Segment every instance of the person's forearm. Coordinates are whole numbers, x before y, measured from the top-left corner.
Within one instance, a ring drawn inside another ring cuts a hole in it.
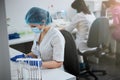
[[[26,55],[28,56],[33,56],[31,57],[36,58],[38,57],[31,52]]]
[[[53,68],[57,68],[62,67],[60,66],[64,63],[62,62],[50,61],[46,61],[48,62],[43,62],[42,65],[43,68],[47,68],[52,69]]]

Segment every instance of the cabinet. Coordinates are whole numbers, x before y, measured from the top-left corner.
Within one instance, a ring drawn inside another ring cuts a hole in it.
[[[28,53],[31,51],[31,46],[32,48],[33,41],[31,41],[29,42],[22,43],[11,45],[9,45],[10,47],[15,49],[19,51],[27,54]]]
[[[29,53],[31,51],[32,43],[33,45],[34,35],[27,35],[22,37],[21,37],[17,39],[9,40],[9,45],[10,47],[15,49],[21,52],[25,53]]]

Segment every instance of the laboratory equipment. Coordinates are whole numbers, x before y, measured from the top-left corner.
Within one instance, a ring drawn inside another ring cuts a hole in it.
[[[27,58],[20,58],[16,60],[18,61],[17,74],[18,80],[42,80],[42,76],[41,67],[42,63],[41,59]]]
[[[16,33],[12,33],[8,35],[9,39],[10,40],[20,38],[20,37],[19,33],[15,32]]]
[[[66,20],[67,17],[66,12],[65,10],[60,10],[62,11],[57,11],[53,17],[52,15],[53,19],[61,19]]]

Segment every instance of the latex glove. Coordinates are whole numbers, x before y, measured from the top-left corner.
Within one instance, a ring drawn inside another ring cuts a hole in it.
[[[29,61],[27,60],[25,61],[23,62],[25,62],[31,66],[35,66],[40,67],[42,65],[42,61],[38,61],[30,60]]]
[[[31,56],[27,56],[24,54],[19,54],[21,55],[17,55],[9,59],[14,62],[18,62],[17,59],[20,58],[33,58]]]

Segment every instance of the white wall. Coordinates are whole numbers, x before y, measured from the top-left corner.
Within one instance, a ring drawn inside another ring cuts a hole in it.
[[[10,19],[8,22],[8,24],[11,26],[8,28],[12,29],[11,28],[15,29],[17,28],[18,30],[18,27],[20,31],[21,27],[25,27],[26,26],[24,18],[26,13],[31,7],[36,6],[37,6],[50,11],[51,13],[61,10],[65,10],[67,11],[67,15],[70,16],[72,15],[71,11],[73,10],[71,7],[71,3],[75,0],[68,0],[70,1],[66,0],[5,0],[6,6],[6,14],[7,18],[11,18]],[[50,6],[53,5],[53,7]]]
[[[34,6],[43,8],[44,9],[48,10],[51,14],[58,11],[62,10],[66,10],[67,14],[67,16],[69,19],[73,17],[72,16],[75,14],[75,10],[71,8],[71,3],[75,0],[5,0],[6,6],[6,14],[7,18],[11,19],[10,20],[6,22],[11,26],[8,26],[8,31],[9,29],[8,33],[15,32],[13,31],[18,31],[18,32],[26,28],[26,25],[28,29],[29,28],[27,24],[25,24],[25,22],[24,18],[26,13],[30,8]],[[97,10],[97,13],[100,13],[99,8],[102,8],[98,5],[102,5],[100,4],[101,2],[101,0],[100,1],[96,0],[85,0],[87,4],[88,5],[90,10],[93,11]],[[52,6],[54,7],[51,7]]]

